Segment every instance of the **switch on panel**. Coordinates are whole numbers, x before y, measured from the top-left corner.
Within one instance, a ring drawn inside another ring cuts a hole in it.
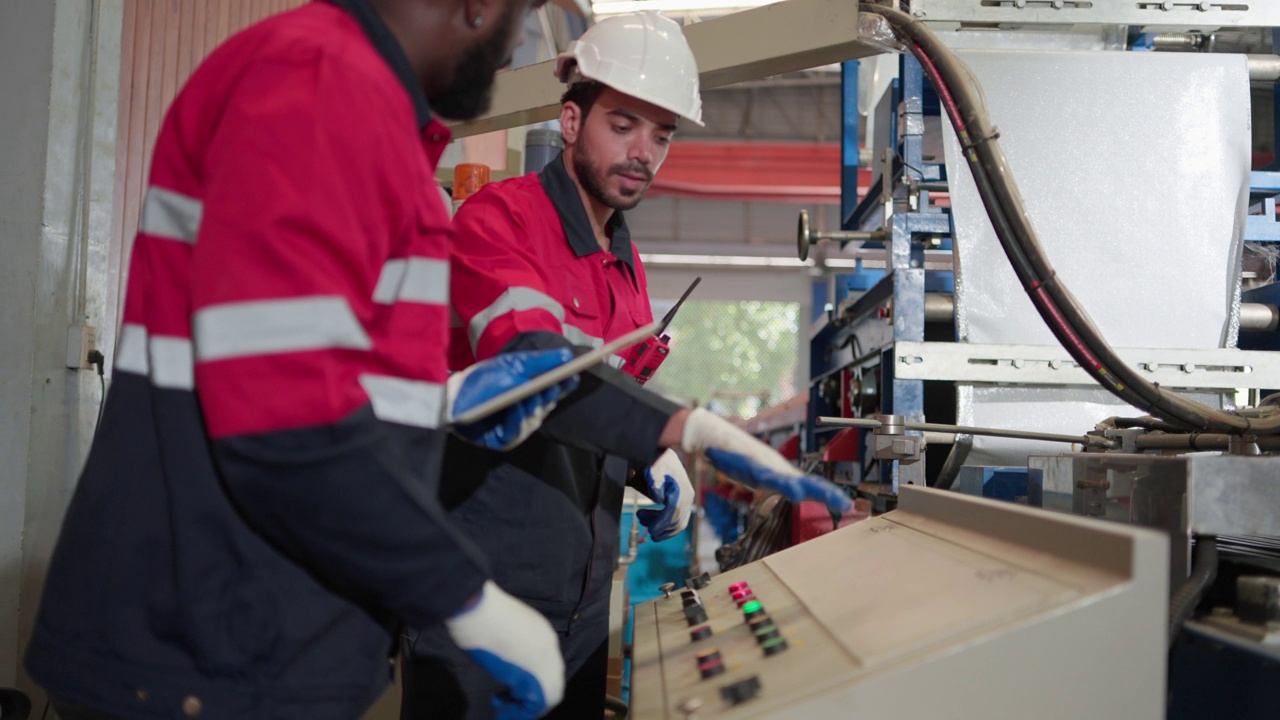
[[[761,689],[761,682],[756,674],[740,681],[728,684],[720,688],[721,697],[732,705],[740,704],[754,699],[759,693]]]

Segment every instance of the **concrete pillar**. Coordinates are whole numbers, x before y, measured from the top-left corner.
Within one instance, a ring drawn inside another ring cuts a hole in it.
[[[120,64],[120,39],[124,0],[8,0],[0,5],[0,148],[0,335],[5,345],[0,357],[0,684],[32,689],[20,667],[52,546],[94,430],[102,390],[95,370],[68,368],[69,330],[84,325],[96,330],[99,348],[109,357],[114,346],[114,288],[108,288],[108,278],[119,275],[113,265],[112,209]],[[72,356],[80,356],[80,342],[74,342]]]

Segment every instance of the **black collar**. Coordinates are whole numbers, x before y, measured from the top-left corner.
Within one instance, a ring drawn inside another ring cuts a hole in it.
[[[366,0],[329,0],[345,10],[356,19],[376,49],[390,67],[407,91],[412,101],[420,128],[425,128],[432,118],[427,99],[403,49],[377,12]]]
[[[540,182],[560,217],[569,244],[578,257],[585,257],[601,250],[600,246],[596,239],[576,186],[566,170],[563,151],[539,173]],[[629,230],[621,211],[614,211],[605,229],[610,239],[610,252],[629,266],[634,274],[635,269]]]

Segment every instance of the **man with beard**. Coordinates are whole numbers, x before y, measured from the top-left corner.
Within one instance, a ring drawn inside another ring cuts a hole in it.
[[[645,275],[621,211],[637,206],[665,158],[679,117],[701,123],[697,65],[677,23],[656,13],[644,12],[601,20],[559,57],[557,72],[570,87],[563,97],[560,124],[567,148],[540,173],[487,185],[460,206],[454,221],[451,304],[459,319],[450,349],[451,366],[457,370],[501,352],[532,348],[595,346],[652,321]],[[658,457],[659,447],[704,451],[715,464],[747,484],[780,490],[794,499],[815,498],[841,509],[849,503],[837,487],[800,473],[764,445],[705,410],[687,411],[641,388],[633,378],[605,366],[583,375],[583,388],[565,400],[525,444],[504,454],[451,442],[447,445],[440,496],[453,517],[490,558],[496,582],[544,614],[559,633],[568,677],[564,702],[547,716],[577,720],[604,716],[609,594],[619,542],[619,519],[624,486],[629,483],[665,507],[640,512],[653,540],[677,536],[688,524],[694,494],[680,461],[670,450]],[[406,641],[402,719],[485,718],[491,714],[486,698],[498,689],[440,628],[424,628]]]
[[[535,717],[560,699],[564,680],[556,635],[543,617],[490,582],[485,559],[449,522],[436,499],[445,427],[456,413],[572,357],[570,350],[512,353],[447,376],[449,215],[433,187],[436,164],[450,133],[432,113],[467,119],[485,110],[494,72],[508,62],[525,15],[540,0],[334,0],[316,2],[264,21],[228,40],[196,70],[171,108],[160,132],[133,253],[113,379],[103,418],[57,543],[25,662],[31,676],[50,692],[62,720],[171,717],[353,719],[360,715],[388,685],[398,626],[439,623],[495,682],[494,699],[506,717]],[[513,447],[576,382],[576,377],[519,404],[503,416],[452,431],[490,447]]]

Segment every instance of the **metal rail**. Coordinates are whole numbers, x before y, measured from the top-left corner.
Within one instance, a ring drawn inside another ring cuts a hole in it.
[[[1111,448],[1116,446],[1116,442],[1107,438],[1084,435],[1073,435],[969,426],[922,422],[903,422],[902,427],[906,430],[987,436],[1077,444],[1102,448]],[[826,416],[821,416],[817,418],[818,425],[853,427],[868,429],[878,429],[883,426],[879,420],[868,418],[842,418]]]

